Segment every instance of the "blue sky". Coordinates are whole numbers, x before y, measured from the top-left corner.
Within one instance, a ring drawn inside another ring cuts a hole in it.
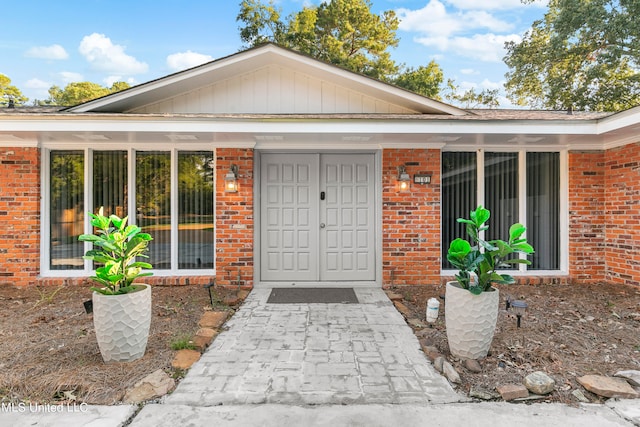
[[[31,100],[48,98],[47,89],[53,85],[63,86],[74,81],[90,81],[109,86],[117,80],[138,84],[236,52],[242,48],[236,19],[240,0],[59,0],[21,0],[3,3],[3,22],[0,32],[0,73],[5,75]],[[445,77],[453,79],[461,88],[492,89],[502,87],[507,69],[502,61],[504,40],[519,40],[535,19],[541,18],[546,10],[546,1],[525,6],[518,0],[372,0],[372,11],[395,10],[401,20],[399,32],[400,45],[392,51],[392,58],[397,62],[413,66],[425,65],[434,58],[443,69]],[[320,0],[277,0],[285,16],[310,4],[318,4]],[[500,106],[510,106],[505,98]]]

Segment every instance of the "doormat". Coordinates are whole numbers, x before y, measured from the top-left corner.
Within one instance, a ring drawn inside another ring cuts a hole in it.
[[[266,303],[277,304],[296,304],[319,303],[331,303],[354,304],[359,303],[353,288],[273,288]]]

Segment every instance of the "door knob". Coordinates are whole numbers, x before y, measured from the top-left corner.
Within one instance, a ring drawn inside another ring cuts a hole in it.
[[[320,223],[320,228],[325,228],[326,227],[325,223]]]

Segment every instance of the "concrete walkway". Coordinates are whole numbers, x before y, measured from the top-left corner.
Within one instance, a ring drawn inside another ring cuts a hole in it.
[[[206,406],[273,403],[299,405],[338,404],[359,404],[442,403],[457,402],[461,398],[441,375],[436,372],[421,350],[413,333],[381,289],[365,288],[355,290],[360,304],[266,304],[270,289],[255,289],[239,310],[226,325],[228,330],[220,334],[166,401],[170,405]]]

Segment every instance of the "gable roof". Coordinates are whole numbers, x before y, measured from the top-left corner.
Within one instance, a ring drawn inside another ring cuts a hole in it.
[[[161,103],[166,100],[182,96],[219,83],[240,78],[245,74],[252,71],[276,66],[302,75],[318,82],[326,82],[335,86],[338,96],[365,97],[367,105],[372,105],[378,102],[388,104],[383,112],[411,114],[438,114],[455,116],[468,115],[466,111],[394,86],[315,59],[301,53],[269,43],[222,58],[187,70],[175,73],[131,88],[66,109],[70,112],[105,112],[116,113],[139,112],[166,112],[149,110],[148,106]],[[230,113],[316,113],[374,113],[379,112],[372,107],[354,111],[345,106],[338,106],[329,111],[316,107],[302,111],[294,111],[290,108],[283,111],[271,111],[265,107],[255,107],[250,111],[224,111]],[[317,98],[321,88],[310,95]],[[204,113],[221,113],[222,111],[198,111]],[[182,111],[178,110],[171,113],[188,113],[193,111]],[[287,93],[280,93],[279,96],[286,97]],[[275,89],[282,92],[283,88],[279,87]],[[271,84],[263,81],[259,84]],[[287,81],[289,76],[282,77]],[[240,92],[233,95],[238,97]]]

